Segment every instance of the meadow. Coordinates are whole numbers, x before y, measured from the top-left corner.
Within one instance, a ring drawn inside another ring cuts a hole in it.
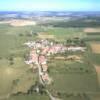
[[[86,44],[88,48],[85,53],[71,53],[70,51],[69,55],[81,55],[82,57],[82,62],[72,61],[63,61],[51,60],[49,64],[48,63],[49,69],[49,73],[52,79],[53,79],[53,83],[47,87],[52,93],[56,94],[56,92],[65,93],[67,96],[63,96],[64,100],[68,99],[69,100],[80,100],[80,98],[83,100],[82,96],[72,96],[74,95],[68,96],[68,94],[66,93],[95,93],[100,91],[99,88],[99,83],[98,83],[96,71],[94,65],[95,64],[99,65],[100,63],[100,55],[98,54],[93,53],[91,47],[91,41],[95,41],[98,40],[99,42],[98,33],[95,37],[95,39],[90,36],[93,35],[94,38],[94,34],[88,35],[84,32],[84,28],[72,27],[66,27],[68,28],[60,27],[52,27],[52,28],[37,26],[29,26],[17,27],[13,27],[7,24],[1,24],[0,27],[0,98],[7,97],[9,94],[14,93],[21,92],[26,93],[29,88],[33,85],[34,85],[37,79],[37,74],[32,72],[30,68],[24,62],[26,55],[28,55],[29,51],[29,49],[23,45],[25,42],[37,39],[38,38],[37,33],[46,32],[47,34],[54,35],[54,39],[57,41],[62,42],[66,41],[68,39],[72,39],[76,37],[78,37],[86,42]],[[28,95],[24,94],[14,95],[9,98],[6,99],[8,100],[33,100],[31,99],[38,100],[49,100],[48,96],[45,94],[41,95],[36,93],[33,93]],[[64,56],[68,56],[68,54]],[[63,93],[61,96],[62,97]]]
[[[40,27],[36,26],[30,26],[18,27],[14,27],[4,24],[2,25],[1,23],[0,28],[0,98],[6,97],[8,94],[20,92],[24,92],[26,93],[29,88],[34,84],[35,84],[36,79],[37,75],[35,73],[33,76],[33,72],[30,70],[29,66],[26,65],[24,61],[25,61],[25,56],[28,54],[29,50],[28,48],[23,45],[25,42],[30,41],[35,39],[36,35],[33,34],[36,33],[38,31],[40,32],[42,29]],[[18,81],[17,83],[15,82]],[[33,31],[34,29],[34,33]]]

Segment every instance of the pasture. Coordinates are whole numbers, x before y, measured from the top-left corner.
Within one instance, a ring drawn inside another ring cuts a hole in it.
[[[99,90],[98,88],[98,84],[96,76],[96,73],[94,67],[91,65],[89,65],[85,62],[81,63],[74,61],[76,62],[68,61],[55,61],[54,63],[54,59],[52,63],[51,61],[49,65],[49,70],[50,74],[53,79],[54,83],[53,81],[53,84],[49,87],[51,91],[58,91],[62,93],[63,91],[63,93],[68,92],[79,92],[77,93],[84,92],[95,92]]]
[[[37,39],[39,37],[35,34],[38,33],[44,32],[44,28],[40,26],[26,26],[18,27],[20,26],[13,27],[7,24],[1,24],[0,27],[0,97],[6,97],[8,94],[13,93],[21,92],[26,93],[29,88],[33,85],[35,84],[37,78],[37,74],[33,73],[29,67],[24,63],[25,57],[28,54],[29,50],[27,47],[23,46],[24,42],[25,42]],[[59,60],[51,60],[49,64],[48,62],[49,70],[49,74],[52,79],[53,79],[53,84],[52,84],[47,87],[52,93],[56,91],[64,93],[74,93],[72,92],[84,93],[82,92],[88,93],[86,92],[94,93],[99,91],[99,89],[97,77],[95,69],[92,65],[95,64],[99,64],[100,62],[100,55],[98,54],[99,50],[97,47],[95,53],[94,50],[90,49],[91,47],[86,52],[82,54],[80,52],[82,62],[73,61]],[[72,38],[76,37],[83,38],[87,37],[86,33],[85,35],[82,28],[60,28],[55,27],[55,28],[46,29],[45,31],[47,34],[46,33],[46,38],[48,38],[48,35],[52,36],[53,38],[54,39],[61,42],[62,41],[66,41],[66,39]],[[48,96],[45,94],[42,95],[35,93],[27,95],[23,94],[16,95],[9,98],[6,100],[49,100]],[[76,97],[77,96],[70,96],[68,100],[78,100],[82,99],[80,96]],[[88,61],[92,61],[92,64],[89,64]],[[78,53],[73,53],[73,54],[77,56]],[[71,55],[72,53],[68,53]],[[89,46],[91,46],[90,43]],[[66,100],[66,96],[65,99]]]
[[[100,66],[94,65],[97,73],[97,76],[99,84],[100,86]]]
[[[14,27],[7,25],[3,24],[3,26],[1,23],[0,28],[0,97],[5,97],[9,94],[19,92],[24,92],[26,93],[29,88],[33,85],[36,80],[37,75],[33,73],[29,67],[24,63],[25,59],[25,56],[28,52],[29,51],[28,48],[23,45],[26,42],[30,40],[33,40],[37,37],[33,34],[42,30],[40,27],[36,26],[30,26],[18,27]],[[30,34],[31,32],[31,36]]]
[[[26,93],[27,91],[36,80],[36,75],[31,72],[33,71],[30,71],[29,67],[27,67],[25,63],[22,61],[25,60],[21,58],[17,58],[14,60],[14,64],[12,65],[10,65],[8,60],[4,59],[0,60],[0,96],[6,95],[5,96],[8,94],[19,92],[24,92]]]
[[[50,28],[52,29],[48,29],[46,32],[51,35],[54,35],[55,39],[56,40],[60,41],[64,41],[69,38],[78,37],[82,38],[85,37],[85,33],[84,35],[81,28]]]

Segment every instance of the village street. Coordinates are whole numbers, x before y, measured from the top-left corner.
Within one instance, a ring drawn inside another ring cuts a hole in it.
[[[26,45],[30,48],[30,52],[29,57],[27,61],[24,62],[29,65],[33,65],[34,64],[38,69],[38,73],[39,81],[44,87],[47,85],[51,84],[51,83],[53,79],[50,78],[48,72],[48,67],[47,62],[48,58],[47,60],[48,56],[49,56],[59,53],[63,53],[67,51],[73,51],[71,52],[80,51],[84,52],[86,48],[78,46],[70,46],[66,47],[66,46],[60,43],[57,43],[51,42],[47,40],[36,40],[38,41],[33,41],[25,43],[24,45]],[[46,91],[51,100],[60,100],[57,98],[53,97],[51,93],[50,93],[48,89],[46,89]],[[34,70],[34,66],[33,66],[33,70]]]

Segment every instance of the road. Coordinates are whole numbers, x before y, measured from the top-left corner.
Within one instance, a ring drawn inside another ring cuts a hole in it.
[[[37,64],[38,70],[39,80],[42,85],[45,86],[45,83],[42,78],[41,76],[42,72],[43,74],[41,66],[39,63],[39,59],[38,59]],[[58,99],[53,96],[52,95],[46,88],[46,91],[48,95],[51,100],[60,100]],[[39,56],[37,57],[39,58]]]

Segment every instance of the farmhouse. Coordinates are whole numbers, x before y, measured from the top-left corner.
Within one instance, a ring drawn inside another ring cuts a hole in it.
[[[43,64],[42,67],[43,72],[47,72],[48,68],[47,64]]]
[[[81,51],[84,52],[86,48],[82,47],[75,47],[71,46],[66,49],[69,51],[73,51],[73,52],[77,51]]]
[[[47,59],[46,58],[46,57],[42,55],[40,56],[39,57],[39,63],[42,65],[46,64]]]
[[[41,39],[43,40],[39,40],[32,42],[32,41],[24,44],[27,45],[29,48],[30,46],[32,50],[30,52],[30,57],[28,61],[25,61],[26,64],[30,64],[31,65],[33,63],[39,66],[36,66],[40,68],[39,73],[39,74],[44,82],[49,83],[50,83],[50,79],[48,74],[47,72],[48,68],[47,64],[47,60],[46,56],[48,56],[59,53],[62,53],[66,51],[74,51],[72,52],[79,51],[83,51],[81,52],[85,51],[86,48],[78,46],[77,47],[75,46],[71,46],[65,47],[67,46],[57,43],[47,41],[49,40],[45,40]],[[66,60],[67,59],[72,59],[79,60],[79,58],[75,56],[71,56],[67,58],[63,57],[61,58],[61,57],[59,58],[59,57],[55,59],[60,59]]]

